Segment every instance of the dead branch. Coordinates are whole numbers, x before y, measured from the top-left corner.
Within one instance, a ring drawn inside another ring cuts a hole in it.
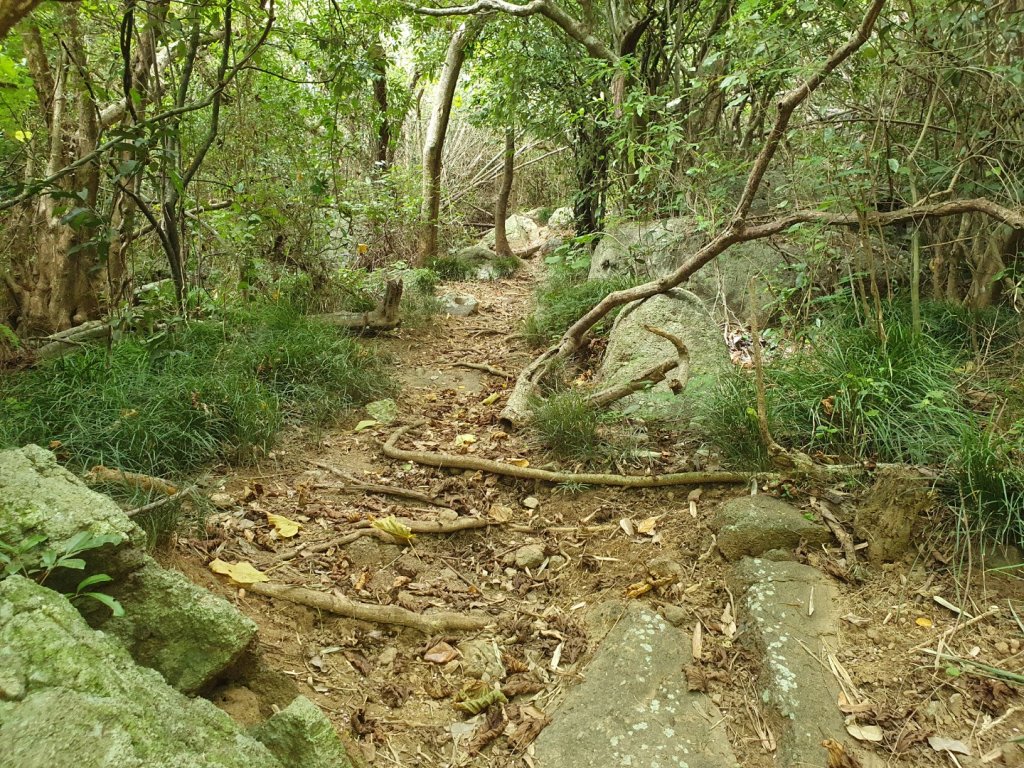
[[[752,473],[721,471],[691,472],[641,476],[600,473],[571,473],[555,472],[528,467],[521,467],[476,457],[435,452],[400,450],[396,445],[400,437],[410,430],[423,425],[426,421],[418,421],[395,430],[382,447],[384,454],[394,460],[417,463],[425,466],[480,471],[525,480],[539,480],[556,484],[596,485],[632,488],[650,488],[697,484],[736,484],[749,482],[756,475]]]
[[[140,514],[151,512],[177,500],[188,496],[195,492],[197,488],[196,484],[152,502],[126,511],[125,514],[130,518]]]
[[[571,326],[557,344],[544,352],[522,371],[501,415],[502,420],[511,425],[522,424],[528,419],[531,398],[539,384],[555,363],[564,361],[578,350],[590,329],[616,307],[663,293],[679,285],[701,268],[736,243],[773,234],[766,231],[753,235],[747,219],[751,207],[769,165],[778,150],[794,111],[820,85],[822,81],[866,42],[886,0],[873,0],[859,26],[846,43],[834,52],[815,73],[780,99],[776,121],[750,171],[736,210],[729,225],[669,275],[633,288],[611,293]],[[481,0],[476,5],[492,3],[497,0]],[[542,4],[545,0],[532,0]]]
[[[593,408],[603,408],[629,395],[654,385],[664,380],[668,372],[678,367],[678,359],[671,358],[650,368],[631,381],[590,394],[585,399],[586,404]]]
[[[846,530],[824,502],[819,501],[816,506],[824,521],[840,544],[844,552],[846,563],[846,574],[852,582],[860,582],[862,578],[858,564],[855,544],[852,536]]]
[[[96,320],[86,322],[74,327],[43,338],[38,341],[39,345],[31,352],[36,360],[46,360],[62,356],[90,342],[106,336],[111,330],[109,324],[103,321]]]
[[[324,323],[338,327],[372,331],[394,330],[401,322],[399,307],[403,291],[403,285],[401,280],[388,280],[385,295],[380,304],[372,310],[367,312],[338,312],[311,316]]]
[[[479,370],[501,378],[510,379],[516,378],[514,374],[505,371],[486,364],[466,362],[457,362],[452,364],[455,367],[461,367],[469,369]]]
[[[369,520],[355,524],[358,530],[324,542],[292,548],[278,554],[276,561],[287,561],[301,554],[318,554],[340,546],[344,546],[364,536],[376,536],[388,543],[395,543],[396,538],[373,526]],[[421,521],[398,518],[413,534],[451,534],[466,530],[482,529],[499,523],[481,518],[462,518],[452,521]]]
[[[171,483],[163,479],[139,473],[130,472],[101,465],[97,465],[88,471],[83,478],[88,485],[119,485],[137,489],[142,491],[159,493],[169,496],[177,496],[178,488]]]
[[[340,490],[358,492],[372,493],[408,499],[429,505],[448,509],[447,505],[424,493],[412,490],[385,485],[362,483],[336,468],[318,461],[310,461],[313,465],[325,470],[347,481],[348,485],[336,487]]]
[[[284,584],[258,582],[246,586],[247,591],[267,597],[285,600],[360,621],[397,625],[412,628],[430,636],[459,631],[479,631],[495,621],[491,617],[475,616],[441,611],[424,614],[419,614],[399,606],[374,604],[357,601],[341,596]]]

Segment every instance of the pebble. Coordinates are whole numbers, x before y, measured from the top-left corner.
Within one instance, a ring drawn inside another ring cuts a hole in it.
[[[1009,654],[1010,650],[1010,645],[1005,641],[997,641],[994,646],[997,653],[1001,655],[1005,655]]]
[[[458,513],[452,509],[442,509],[438,512],[437,516],[439,520],[450,522],[458,519],[459,517]]]
[[[540,505],[540,501],[535,497],[529,496],[522,500],[523,506],[528,509],[533,510],[537,509]]]
[[[378,663],[382,666],[389,666],[394,663],[397,657],[397,648],[390,646],[384,649],[378,656]]]
[[[685,609],[679,606],[671,604],[666,604],[661,607],[661,613],[668,622],[674,626],[680,626],[684,624],[689,616],[689,612]]]
[[[518,567],[523,568],[533,568],[542,564],[545,558],[544,547],[540,544],[530,544],[519,548],[516,552],[515,557],[515,562]]]

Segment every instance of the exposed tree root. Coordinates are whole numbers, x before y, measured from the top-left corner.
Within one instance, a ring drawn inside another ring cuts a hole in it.
[[[756,476],[752,473],[721,471],[690,472],[655,475],[624,475],[604,473],[573,473],[555,472],[529,467],[521,467],[476,457],[433,452],[403,450],[395,446],[400,437],[408,431],[425,423],[423,420],[397,428],[383,445],[383,451],[388,458],[434,467],[481,471],[524,480],[537,480],[558,484],[593,485],[632,488],[651,488],[698,484],[732,484],[745,483]]]
[[[380,305],[368,312],[341,312],[315,315],[314,317],[322,322],[339,327],[361,330],[375,331],[392,330],[400,324],[400,316],[399,307],[403,290],[402,280],[388,280],[385,295]]]
[[[450,509],[447,505],[435,499],[427,494],[412,490],[385,485],[362,483],[336,468],[322,462],[312,461],[313,465],[325,470],[347,481],[348,485],[336,487],[340,490],[347,491],[371,493],[413,500],[427,505],[439,507],[445,509]]]
[[[483,371],[491,374],[495,376],[507,379],[515,379],[516,375],[486,364],[466,362],[455,362],[453,366]]]
[[[326,541],[302,547],[296,547],[282,552],[277,555],[276,561],[288,561],[301,554],[315,554],[324,552],[336,547],[343,546],[365,536],[374,536],[388,543],[396,543],[397,539],[384,531],[372,526],[371,521],[357,523],[358,530]],[[421,521],[399,518],[400,522],[406,526],[413,534],[449,534],[467,530],[479,529],[497,525],[497,522],[480,518],[462,518],[452,521]]]
[[[587,404],[595,408],[603,408],[620,399],[664,380],[670,370],[680,369],[672,390],[678,394],[686,386],[689,376],[689,351],[684,342],[676,336],[664,330],[645,324],[644,329],[671,342],[677,350],[677,357],[663,362],[650,368],[632,381],[591,394],[586,399]]]
[[[101,465],[97,465],[91,468],[83,478],[88,485],[118,485],[137,489],[142,491],[159,493],[168,496],[174,496],[178,494],[178,488],[168,481],[148,475],[126,471]]]
[[[399,606],[374,604],[357,601],[344,597],[290,585],[264,582],[258,582],[246,586],[247,591],[268,597],[285,600],[356,620],[409,627],[429,635],[460,631],[479,631],[496,620],[489,617],[467,615],[441,611],[425,614],[419,614]]]

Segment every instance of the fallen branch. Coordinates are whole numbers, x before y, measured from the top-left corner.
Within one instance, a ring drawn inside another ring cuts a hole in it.
[[[96,320],[86,322],[79,325],[37,340],[39,345],[32,350],[33,357],[38,360],[46,360],[62,356],[80,347],[84,346],[89,342],[97,340],[107,335],[111,330],[109,324],[103,321]]]
[[[481,471],[522,480],[539,480],[556,484],[596,485],[632,488],[651,488],[698,484],[735,484],[746,483],[756,476],[752,473],[721,471],[688,472],[657,475],[625,475],[602,473],[573,473],[555,472],[529,467],[521,467],[476,457],[433,452],[402,450],[396,444],[400,437],[410,430],[423,425],[426,421],[419,421],[395,430],[382,447],[384,454],[392,459],[434,467]]]
[[[372,493],[408,499],[429,505],[449,509],[447,505],[424,493],[412,490],[377,484],[362,483],[336,468],[318,461],[310,461],[313,465],[325,470],[347,481],[349,485],[336,487],[340,490]]]
[[[419,614],[399,606],[374,604],[357,601],[344,597],[285,584],[258,582],[245,587],[249,592],[277,599],[282,599],[319,610],[362,621],[405,626],[430,635],[459,631],[478,631],[495,622],[491,617],[476,616],[440,611],[427,614]]]
[[[299,546],[285,551],[278,554],[276,561],[287,561],[301,554],[318,554],[340,546],[344,546],[364,536],[376,536],[388,543],[396,543],[397,539],[393,536],[378,528],[373,527],[371,521],[364,521],[356,524],[358,530],[330,540],[303,547]],[[399,518],[399,522],[403,524],[414,534],[449,534],[467,530],[479,529],[498,524],[497,522],[480,518],[462,518],[452,521],[418,521]]]
[[[130,472],[101,465],[97,465],[88,471],[83,478],[88,485],[120,485],[148,492],[154,492],[163,494],[167,496],[174,496],[178,494],[178,487],[163,479],[139,473]]]
[[[369,312],[342,312],[314,315],[315,319],[334,326],[353,329],[379,331],[395,329],[401,322],[399,307],[403,290],[402,280],[388,280],[384,298],[378,306]]]
[[[606,389],[588,396],[584,400],[590,407],[603,408],[624,397],[659,383],[665,379],[669,371],[679,367],[678,385],[672,389],[678,394],[685,387],[689,377],[689,352],[685,343],[675,335],[650,325],[643,325],[644,329],[653,334],[670,341],[677,350],[677,358],[669,359],[649,369],[632,381]]]
[[[824,503],[819,501],[817,508],[826,524],[842,547],[846,561],[846,574],[851,581],[858,583],[862,581],[861,573],[856,554],[856,547],[852,535],[848,533],[832,512],[826,507]]]
[[[483,371],[491,374],[495,376],[507,379],[515,379],[515,375],[505,371],[486,364],[466,362],[455,362],[453,366]]]
[[[170,495],[136,508],[128,510],[125,513],[129,518],[153,511],[179,499],[190,495],[196,491],[197,487],[195,484]]]

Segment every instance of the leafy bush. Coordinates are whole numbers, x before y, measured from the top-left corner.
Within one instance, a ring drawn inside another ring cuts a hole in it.
[[[268,448],[286,416],[320,423],[339,410],[393,390],[380,360],[339,331],[304,317],[290,305],[280,304],[236,312],[222,322],[198,322],[144,341],[130,337],[109,349],[93,348],[0,379],[0,446],[19,445],[31,442],[54,446],[68,464],[79,470],[100,462],[128,470],[174,477],[189,473],[216,459],[243,459]]]
[[[815,345],[776,361],[765,369],[768,422],[774,438],[782,445],[811,453],[820,451],[847,460],[876,459],[881,461],[946,462],[955,450],[968,417],[955,384],[956,355],[926,336],[915,338],[907,325],[890,323],[885,344],[871,329],[828,326],[821,332]],[[753,376],[744,371],[729,375],[705,407],[704,421],[718,447],[731,459],[760,465],[766,457],[759,438],[754,414],[755,394]]]

